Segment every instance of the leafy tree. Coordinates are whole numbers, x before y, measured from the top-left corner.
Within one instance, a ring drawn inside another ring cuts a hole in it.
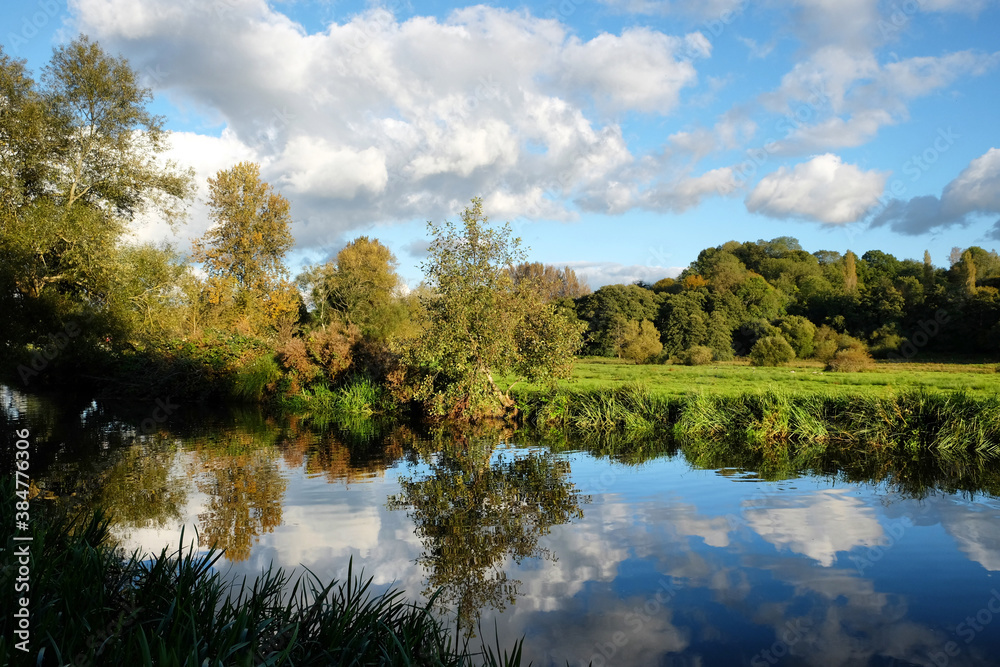
[[[617,356],[625,323],[631,320],[655,320],[665,297],[637,285],[624,285],[618,284],[605,286],[592,293],[577,300],[577,313],[580,318],[588,323],[586,353],[602,356]]]
[[[773,319],[781,315],[783,310],[783,296],[775,289],[760,275],[751,275],[744,282],[740,284],[735,293],[745,305],[747,316],[751,318]]]
[[[626,323],[621,352],[621,356],[638,364],[646,361],[663,351],[663,345],[660,340],[660,335],[651,321],[647,320],[637,321],[633,320]]]
[[[524,261],[511,269],[511,274],[515,284],[519,285],[523,282],[527,282],[533,285],[545,302],[551,302],[562,299],[575,299],[590,293],[590,288],[577,277],[574,270],[567,266],[562,269],[536,262],[528,263]]]
[[[264,315],[257,324],[274,326],[297,311],[294,289],[286,279],[288,273],[284,263],[284,256],[294,243],[290,228],[291,220],[288,201],[260,178],[260,167],[257,163],[242,162],[227,170],[221,170],[208,181],[210,192],[208,203],[211,217],[215,223],[195,245],[194,258],[202,263],[209,276],[209,300],[215,304],[231,301],[238,317],[249,319],[258,314]]]
[[[797,316],[786,316],[774,322],[783,337],[789,342],[798,358],[807,358],[813,355],[814,347],[814,341],[816,326],[805,317]]]
[[[727,361],[733,359],[734,355],[732,336],[733,327],[731,321],[723,310],[717,309],[709,314],[708,331],[706,346],[712,350],[714,359],[720,361]]]
[[[509,270],[525,257],[518,238],[512,238],[509,223],[498,229],[490,226],[483,212],[481,199],[475,198],[463,213],[461,226],[447,221],[442,224],[427,223],[432,239],[428,258],[423,267],[433,295],[424,301],[428,320],[426,333],[413,350],[415,363],[429,375],[432,384],[424,383],[414,397],[437,400],[439,408],[470,417],[514,409],[512,398],[497,385],[496,376],[501,373],[532,381],[548,381],[569,375],[573,355],[580,345],[580,329],[577,324],[558,314],[552,304],[545,304],[535,290],[515,285]]]
[[[120,264],[119,255],[129,223],[140,213],[153,209],[172,223],[180,219],[184,202],[192,193],[192,174],[158,158],[167,146],[163,120],[147,111],[152,93],[138,84],[138,76],[124,60],[108,56],[97,44],[84,37],[56,49],[43,74],[44,87],[36,85],[22,63],[0,52],[0,251],[0,291],[13,319],[28,325],[20,328],[21,343],[33,337],[32,329],[49,330],[61,320],[103,313]],[[107,316],[90,322],[109,321]]]
[[[857,262],[855,254],[848,250],[844,258],[844,266],[843,270],[844,278],[844,286],[846,293],[851,294],[855,293],[858,287]]]
[[[767,336],[757,341],[750,353],[751,364],[755,366],[778,366],[788,362],[795,358],[795,352],[791,345],[781,335]]]
[[[671,297],[664,307],[665,312],[661,319],[663,323],[661,327],[663,341],[665,350],[671,354],[676,354],[693,346],[704,344],[708,338],[708,316],[702,308],[706,297],[700,292],[687,291]]]
[[[361,236],[344,247],[337,255],[334,261],[307,271],[299,277],[298,283],[309,290],[320,321],[325,325],[331,316],[336,316],[348,326],[357,325],[361,332],[370,338],[383,340],[389,338],[402,328],[408,315],[407,305],[398,295],[403,283],[396,272],[397,260],[390,250],[376,239]]]

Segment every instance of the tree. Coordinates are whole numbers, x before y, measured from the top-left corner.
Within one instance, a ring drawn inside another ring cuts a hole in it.
[[[509,269],[524,258],[519,238],[512,238],[509,223],[499,228],[491,227],[483,213],[481,199],[475,198],[463,213],[461,225],[446,221],[441,224],[427,223],[432,240],[423,268],[433,295],[424,301],[428,320],[428,330],[414,349],[415,361],[432,378],[415,397],[438,401],[438,409],[446,409],[458,416],[475,417],[514,409],[513,399],[496,384],[496,375],[505,374],[532,381],[548,381],[568,375],[573,355],[581,343],[579,326],[557,313],[552,305],[543,303],[535,291],[515,285]]]
[[[603,356],[617,356],[621,337],[624,331],[625,322],[632,320],[653,320],[657,318],[664,296],[636,285],[625,285],[618,284],[604,286],[596,291],[577,300],[577,315],[588,323],[587,342],[587,353]]]
[[[858,284],[858,280],[856,264],[856,257],[853,252],[847,251],[844,260],[844,286],[846,294],[854,294],[857,290]]]
[[[291,220],[288,201],[260,178],[260,167],[257,163],[242,162],[227,170],[220,170],[215,177],[208,180],[210,216],[215,223],[195,245],[194,258],[202,263],[209,276],[209,299],[216,304],[231,299],[239,315],[246,317],[264,309],[262,323],[273,325],[296,310],[296,304],[291,296],[292,287],[286,280],[287,270],[283,262],[285,253],[292,247],[294,240],[290,231]]]
[[[638,321],[633,320],[626,323],[621,352],[621,356],[638,364],[646,361],[663,351],[663,345],[660,340],[660,335],[651,321],[647,320]]]
[[[402,282],[396,271],[397,260],[390,250],[376,239],[362,235],[344,247],[337,255],[334,261],[300,274],[298,283],[310,290],[319,321],[325,325],[331,316],[337,316],[348,326],[356,325],[366,337],[382,340],[391,337],[401,326],[407,315],[407,305],[398,297]]]
[[[795,358],[795,353],[792,347],[781,335],[764,337],[757,341],[750,353],[751,364],[755,366],[779,366]]]
[[[511,275],[517,285],[526,282],[534,284],[534,289],[538,290],[544,301],[549,302],[567,298],[575,299],[590,293],[590,287],[585,283],[581,283],[574,270],[567,266],[562,269],[536,262],[530,263],[525,262],[519,264],[511,269]]]
[[[13,60],[0,51],[0,261],[0,291],[13,319],[50,330],[61,319],[103,312],[114,282],[124,235],[137,214],[153,209],[173,224],[181,218],[184,202],[193,194],[191,172],[178,169],[172,162],[163,163],[158,156],[167,148],[163,120],[147,111],[152,93],[138,84],[138,77],[125,60],[106,55],[98,45],[84,36],[56,49],[43,74],[44,86],[40,87],[30,78],[22,62]],[[23,327],[22,336],[31,338],[30,327]]]

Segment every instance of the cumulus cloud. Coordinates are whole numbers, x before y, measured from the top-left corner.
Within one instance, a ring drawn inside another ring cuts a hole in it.
[[[384,9],[373,8],[313,34],[263,0],[213,0],[201,3],[164,0],[69,0],[79,29],[126,56],[138,71],[157,71],[154,83],[178,108],[188,109],[226,128],[226,144],[240,145],[239,157],[262,163],[262,176],[291,198],[296,219],[303,223],[296,236],[301,248],[327,245],[349,229],[372,223],[448,217],[458,211],[471,195],[482,195],[498,215],[570,219],[578,206],[586,210],[622,211],[634,206],[635,190],[621,185],[634,181],[637,161],[613,118],[627,112],[670,114],[680,103],[683,89],[697,83],[696,60],[711,56],[711,43],[699,32],[674,36],[640,26],[581,40],[558,21],[486,6],[458,9],[444,19],[417,16],[403,21]],[[226,165],[209,156],[213,139],[181,136],[175,155],[196,167],[200,178]]]
[[[733,193],[740,185],[732,167],[725,167],[709,171],[699,176],[685,177],[675,182],[660,185],[643,193],[642,203],[644,207],[653,210],[679,213],[696,206],[706,197]]]
[[[871,221],[872,226],[888,226],[895,231],[905,234],[916,235],[951,226],[967,226],[975,216],[1000,214],[1000,148],[991,148],[987,153],[973,160],[956,178],[946,185],[940,197],[929,195],[915,197],[909,200],[891,200]],[[993,229],[991,238],[1000,239],[1000,220]]]
[[[557,263],[558,266],[568,266],[580,277],[584,279],[593,290],[609,284],[631,284],[637,281],[642,281],[652,283],[666,277],[676,278],[682,271],[684,267],[671,267],[636,265],[627,265],[611,262],[577,262]]]
[[[863,170],[854,165],[843,163],[838,155],[823,154],[790,169],[782,167],[762,179],[745,199],[748,211],[776,218],[803,218],[829,224],[843,224],[857,221],[876,204],[884,189],[887,173]]]
[[[896,124],[908,118],[910,102],[943,89],[964,77],[982,76],[1000,64],[1000,54],[965,51],[930,57],[914,57],[880,65],[872,49],[849,48],[839,44],[832,44],[817,50],[784,75],[778,89],[759,96],[759,101],[765,108],[783,115],[775,127],[783,136],[775,138],[774,151],[785,155],[861,145],[874,138],[882,127]]]

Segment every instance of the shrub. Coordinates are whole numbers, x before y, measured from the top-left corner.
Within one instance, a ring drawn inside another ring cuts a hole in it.
[[[816,326],[806,318],[801,316],[787,316],[774,322],[780,331],[782,336],[787,340],[794,350],[797,358],[806,358],[814,354],[814,342],[816,331]]]
[[[870,354],[866,350],[855,348],[847,348],[838,351],[827,363],[826,370],[836,372],[860,372],[871,369],[875,364]]]
[[[681,356],[684,364],[690,366],[704,365],[712,362],[714,355],[713,351],[710,347],[699,345],[695,345],[682,353]]]
[[[751,364],[755,366],[779,366],[795,358],[794,348],[781,336],[777,336],[767,336],[758,340],[751,350],[750,356]]]
[[[234,381],[233,393],[237,397],[245,400],[260,401],[266,389],[272,389],[281,377],[281,369],[271,354],[265,354],[250,362],[240,369]]]
[[[621,353],[624,358],[632,360],[637,364],[645,362],[659,354],[663,349],[659,333],[651,321],[647,320],[638,321],[633,320],[626,323]]]
[[[814,358],[826,362],[830,361],[836,353],[842,350],[852,349],[867,353],[867,346],[860,340],[845,333],[838,333],[832,328],[826,325],[822,325],[817,329],[814,339]]]

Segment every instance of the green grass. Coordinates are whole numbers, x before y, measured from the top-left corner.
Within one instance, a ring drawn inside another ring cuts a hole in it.
[[[158,555],[122,554],[110,543],[109,522],[98,512],[75,522],[59,517],[47,521],[33,509],[30,575],[30,652],[15,650],[13,603],[0,619],[0,664],[181,666],[334,665],[519,665],[522,642],[505,652],[496,644],[474,652],[430,612],[433,599],[423,606],[405,602],[399,590],[376,596],[370,589],[371,581],[355,574],[350,566],[345,582],[321,583],[311,572],[293,581],[281,569],[269,569],[252,581],[229,583],[212,568],[222,554],[214,549],[202,555],[182,545],[172,554],[165,549]],[[15,544],[12,533],[14,502],[5,502],[0,509],[0,539],[10,560]],[[6,601],[14,589],[16,567],[0,567],[0,584]],[[6,477],[0,487],[5,499],[14,497],[13,481]]]
[[[578,432],[617,432],[643,438],[668,435],[680,444],[696,439],[737,441],[753,447],[813,444],[834,448],[859,444],[908,455],[929,451],[967,451],[993,458],[1000,457],[1000,375],[993,364],[883,364],[870,373],[825,373],[817,362],[777,368],[757,368],[736,362],[700,367],[674,366],[638,366],[607,359],[589,359],[579,363],[572,378],[554,390],[525,386],[513,391],[527,423],[567,427]]]
[[[743,361],[719,362],[704,366],[660,365],[636,365],[615,359],[589,357],[582,359],[575,364],[571,379],[560,381],[559,388],[576,392],[605,390],[633,383],[642,383],[654,396],[681,397],[700,391],[723,395],[735,395],[766,390],[776,390],[797,394],[844,395],[862,392],[884,395],[909,389],[925,389],[951,391],[964,390],[975,397],[1000,394],[1000,374],[995,363],[901,363],[879,362],[872,371],[860,373],[841,373],[825,372],[823,363],[814,361],[797,361],[786,366],[770,368],[754,367]],[[528,385],[528,389],[540,391],[541,387]]]

